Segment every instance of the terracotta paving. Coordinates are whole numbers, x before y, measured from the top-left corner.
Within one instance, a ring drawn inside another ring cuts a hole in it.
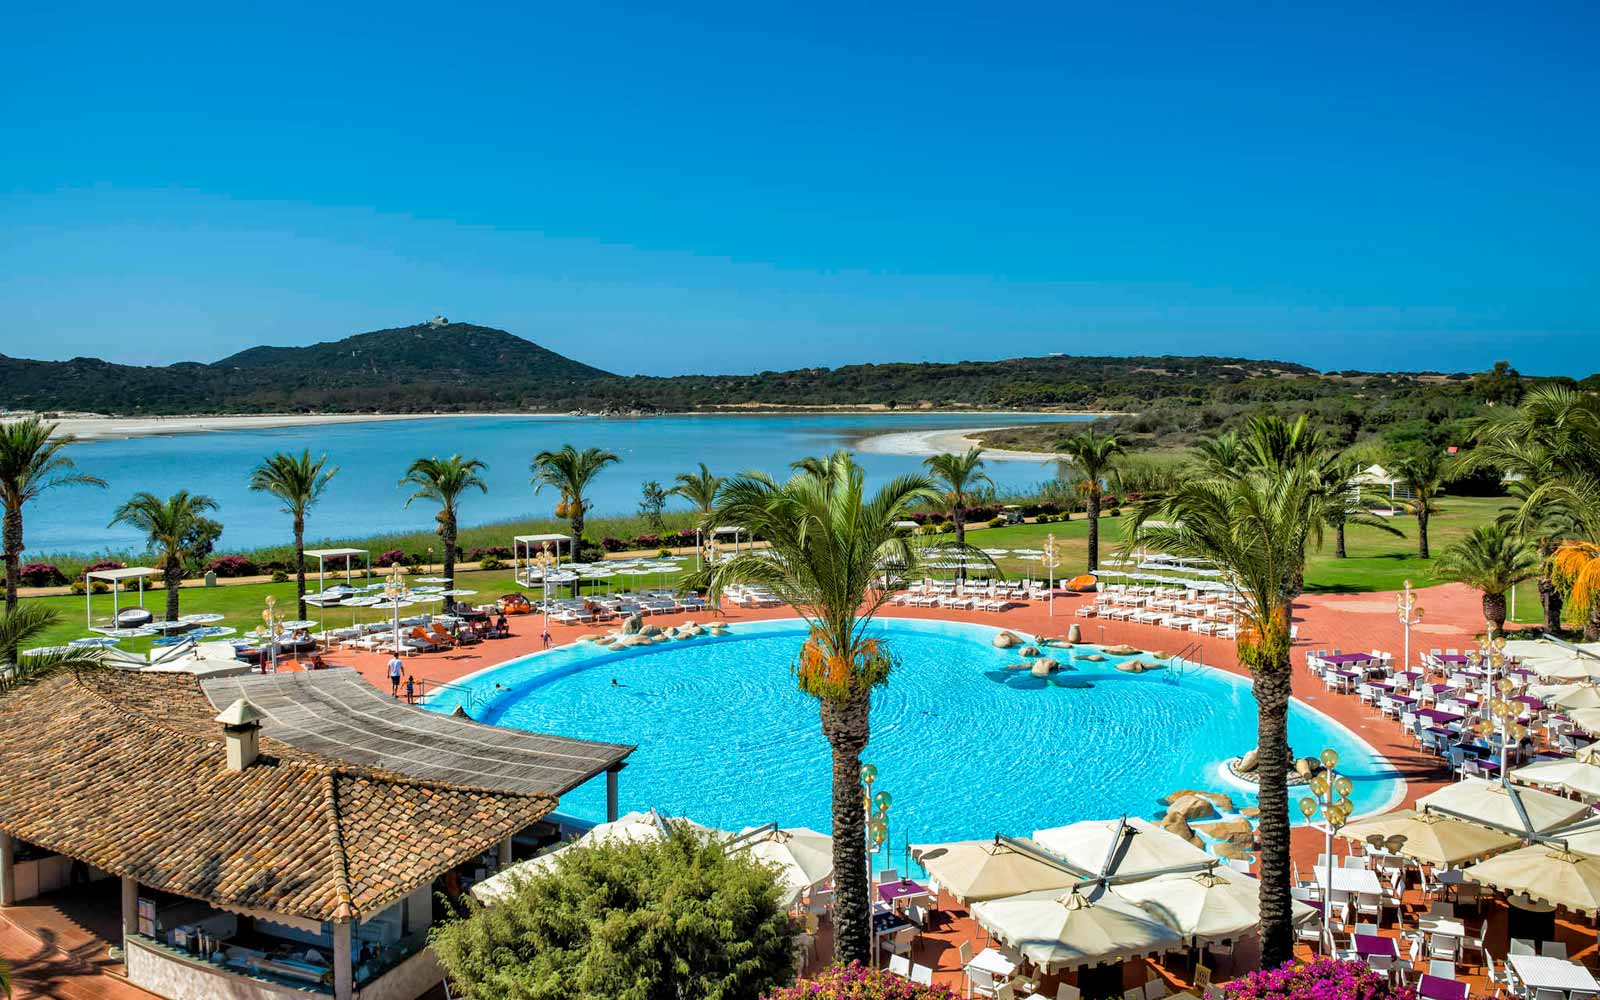
[[[1418,752],[1396,723],[1361,705],[1354,696],[1330,694],[1303,666],[1305,649],[1388,650],[1399,656],[1404,632],[1395,612],[1395,593],[1306,596],[1296,603],[1295,695],[1357,733],[1391,761],[1407,782],[1405,804],[1450,780],[1448,770],[1436,759]],[[1052,617],[1043,603],[996,613],[891,607],[885,616],[969,621],[1006,627],[1037,635],[1064,635],[1073,623],[1079,624],[1086,642],[1123,643],[1144,649],[1178,652],[1191,643],[1198,644],[1193,659],[1243,674],[1231,641],[1137,624],[1074,617],[1074,611],[1088,596],[1057,596]],[[541,615],[511,617],[513,636],[460,649],[406,657],[407,674],[419,680],[419,692],[543,648]],[[108,992],[74,993],[84,985],[56,967],[81,965],[61,955],[29,970],[28,957],[42,954],[39,939],[0,921],[0,951],[18,967],[19,996],[147,996],[119,981],[101,976]],[[1482,625],[1479,596],[1461,585],[1446,585],[1417,591],[1427,610],[1426,624],[1412,628],[1412,657],[1434,646],[1468,646]],[[961,940],[981,941],[982,935],[963,910],[946,909],[943,921],[918,940],[912,959],[935,968],[937,981],[961,985],[956,951]],[[337,651],[324,657],[330,665],[353,667],[382,690],[388,690],[385,654]],[[1292,855],[1303,873],[1308,871],[1323,848],[1323,838],[1315,830],[1297,827],[1292,838]],[[1564,923],[1560,929],[1575,957],[1594,957],[1594,928]],[[611,625],[549,625],[553,646],[572,642],[580,635],[615,627]],[[732,623],[789,616],[787,609],[729,609],[717,616]],[[1156,973],[1181,986],[1186,982],[1180,962],[1175,973],[1154,965],[1148,974],[1138,962],[1124,970],[1131,986]],[[1504,954],[1503,909],[1490,915],[1490,949]],[[1254,964],[1254,942],[1246,942],[1232,961],[1235,969],[1244,970]],[[662,625],[711,618],[711,613],[677,614],[650,619]],[[817,954],[824,960],[832,947],[825,927]],[[9,909],[2,916],[24,923],[23,914]],[[1478,994],[1483,982],[1466,973]],[[62,986],[53,986],[51,976],[65,977]],[[1234,971],[1224,964],[1221,979]]]

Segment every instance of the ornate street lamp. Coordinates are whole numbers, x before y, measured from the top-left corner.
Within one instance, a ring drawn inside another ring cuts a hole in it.
[[[268,595],[265,599],[265,608],[262,613],[264,628],[270,648],[271,664],[273,673],[277,672],[278,633],[278,623],[279,619],[276,612],[276,596]]]
[[[1410,634],[1412,626],[1422,623],[1424,611],[1412,589],[1412,581],[1408,579],[1404,581],[1404,590],[1397,598],[1397,609],[1399,621],[1404,625],[1404,654],[1403,669],[1410,670]]]
[[[1043,563],[1047,569],[1048,579],[1048,616],[1053,618],[1053,602],[1055,586],[1054,572],[1059,564],[1058,542],[1055,533],[1051,532],[1047,536],[1044,548]]]
[[[1328,954],[1333,954],[1331,919],[1334,866],[1332,843],[1335,831],[1348,821],[1354,808],[1350,795],[1354,784],[1348,776],[1340,775],[1335,771],[1340,759],[1336,750],[1330,748],[1323,750],[1319,758],[1325,770],[1311,777],[1308,786],[1312,795],[1301,798],[1298,805],[1303,816],[1309,821],[1320,811],[1324,821],[1326,869],[1325,882],[1322,893],[1324,934],[1327,940]]]

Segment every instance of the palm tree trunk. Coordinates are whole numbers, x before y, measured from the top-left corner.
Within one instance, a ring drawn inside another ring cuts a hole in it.
[[[449,582],[447,586],[453,589],[456,557],[457,525],[456,519],[453,513],[448,513],[441,521],[441,539],[444,547],[443,564],[443,575]]]
[[[1419,509],[1416,515],[1418,530],[1418,557],[1424,559],[1430,558],[1428,535],[1428,524],[1429,512],[1425,509]]]
[[[1485,592],[1482,597],[1482,608],[1490,640],[1504,632],[1505,623],[1507,615],[1507,601],[1505,593],[1491,593]]]
[[[15,610],[18,600],[20,561],[23,544],[23,521],[20,506],[7,505],[3,520],[3,540],[5,571],[5,606],[8,614]],[[0,651],[0,657],[3,657],[6,651]]]
[[[297,515],[294,520],[295,553],[298,617],[303,620],[307,618],[307,606],[305,601],[306,585],[306,577],[304,547],[304,517]]]
[[[1339,559],[1343,559],[1347,558],[1346,544],[1346,526],[1343,521],[1339,521],[1335,526],[1335,558]]]
[[[1259,892],[1261,921],[1260,930],[1262,968],[1273,968],[1292,958],[1293,939],[1290,888],[1290,833],[1287,773],[1291,765],[1287,734],[1287,718],[1292,676],[1286,649],[1280,662],[1262,663],[1254,669],[1254,690],[1258,705],[1258,791],[1261,876]]]
[[[579,558],[578,552],[581,548],[581,543],[585,522],[584,502],[581,497],[572,501],[571,512],[569,516],[569,526],[572,537],[571,548],[571,554],[574,559]]]
[[[1538,590],[1543,611],[1545,630],[1553,634],[1560,632],[1562,625],[1563,598],[1558,587],[1545,575],[1538,580]]]
[[[861,785],[861,756],[870,736],[869,720],[870,694],[863,692],[842,703],[823,698],[820,703],[821,725],[832,749],[832,807],[835,902],[834,921],[834,961],[870,963],[870,937],[869,877],[865,840],[865,815]]]
[[[1098,567],[1099,522],[1101,497],[1097,490],[1091,490],[1087,497],[1088,536],[1087,571],[1093,573]]]
[[[1588,618],[1584,626],[1583,637],[1585,642],[1600,641],[1600,605],[1597,605]]]
[[[955,541],[958,548],[966,544],[964,513],[959,506],[952,506],[952,521],[954,525]],[[958,567],[956,572],[958,580],[964,581],[967,575],[964,563]]]
[[[176,554],[169,554],[163,567],[164,573],[163,579],[166,592],[166,617],[168,621],[174,621],[180,616],[180,591],[183,572],[181,562]]]

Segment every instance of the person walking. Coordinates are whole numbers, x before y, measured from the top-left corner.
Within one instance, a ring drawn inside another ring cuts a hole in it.
[[[388,675],[391,683],[391,696],[395,698],[399,697],[399,689],[404,670],[403,663],[397,652],[387,664]]]
[[[408,704],[414,704],[415,698],[415,680],[414,676],[407,676],[405,683],[406,699]]]

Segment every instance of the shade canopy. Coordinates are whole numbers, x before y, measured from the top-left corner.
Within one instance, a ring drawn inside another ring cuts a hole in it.
[[[1044,890],[976,903],[971,908],[972,917],[982,928],[1017,950],[1047,974],[1103,964],[1111,964],[1184,947],[1184,937],[1108,889],[1100,888],[1088,893],[1077,890]]]
[[[1539,761],[1510,772],[1514,781],[1567,791],[1591,800],[1600,799],[1600,750],[1585,748],[1574,757]]]
[[[735,840],[735,848],[775,867],[790,904],[833,874],[832,837],[804,827],[782,829],[770,826],[744,829]]]
[[[1350,823],[1338,830],[1341,837],[1377,846],[1380,842],[1385,849],[1432,865],[1453,866],[1508,850],[1521,842],[1518,838],[1509,834],[1434,813],[1400,810]]]
[[[1592,735],[1600,735],[1600,708],[1586,708],[1571,711],[1567,713],[1573,724],[1583,731]]]
[[[1419,799],[1418,804],[1426,809],[1511,832],[1524,833],[1531,827],[1533,832],[1546,832],[1567,824],[1589,812],[1588,805],[1535,789],[1509,787],[1497,781],[1467,778],[1444,787]],[[1513,799],[1513,791],[1527,815],[1527,824],[1522,818]]]
[[[1204,868],[1216,864],[1216,858],[1178,836],[1140,817],[1129,817],[1123,820],[1086,820],[1058,827],[1034,831],[1033,840],[1074,867],[1092,875],[1124,880],[1142,877],[1176,868]]]
[[[936,885],[965,904],[1046,889],[1065,889],[1081,881],[1080,877],[1040,857],[1045,851],[1028,841],[1021,841],[1021,848],[1000,838],[989,840],[972,840],[911,846],[911,853]]]
[[[1554,698],[1550,703],[1556,707],[1567,710],[1600,709],[1600,688],[1587,684],[1578,684]]]
[[[1472,881],[1510,893],[1518,893],[1594,917],[1600,910],[1600,857],[1577,852],[1554,844],[1540,843],[1501,855],[1464,870],[1464,875]]]
[[[1532,661],[1529,665],[1544,681],[1580,681],[1600,679],[1600,659],[1589,656],[1569,655],[1558,659]]]
[[[1219,867],[1209,871],[1161,876],[1115,887],[1116,894],[1134,903],[1168,927],[1196,942],[1233,940],[1254,931],[1260,922],[1259,894],[1260,884],[1257,879],[1226,867]],[[1297,924],[1316,917],[1317,911],[1304,903],[1293,900],[1293,920]]]

